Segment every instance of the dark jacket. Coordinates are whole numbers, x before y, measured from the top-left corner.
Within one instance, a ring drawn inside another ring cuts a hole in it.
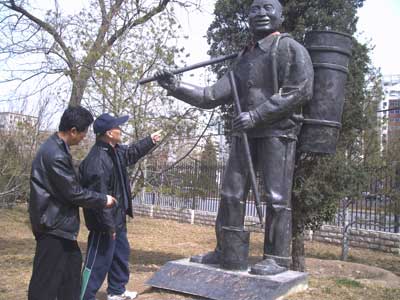
[[[111,233],[125,229],[126,223],[126,213],[133,218],[132,200],[129,179],[127,172],[127,167],[132,166],[142,157],[148,153],[153,148],[154,144],[150,136],[128,146],[124,145],[118,145],[114,148],[108,144],[98,140],[92,148],[87,156],[82,162],[80,166],[80,172],[81,184],[85,187],[98,192],[109,194],[115,197],[118,202],[113,208],[95,209],[84,209],[84,215],[87,228],[91,230]]]
[[[80,222],[79,217],[79,210],[78,206],[104,208],[107,201],[107,195],[84,189],[80,185],[72,163],[72,159],[68,147],[63,140],[59,138],[57,134],[53,134],[42,145],[38,151],[33,161],[32,165],[30,181],[30,189],[29,212],[33,233],[37,237],[43,234],[50,234],[71,240],[76,240],[78,234]]]

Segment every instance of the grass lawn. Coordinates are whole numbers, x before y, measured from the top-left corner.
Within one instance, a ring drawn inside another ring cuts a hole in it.
[[[313,242],[308,242],[306,246],[307,258],[307,269],[310,275],[309,289],[305,292],[291,296],[286,300],[331,299],[335,300],[372,299],[400,300],[400,256],[373,251],[358,249],[351,249],[349,263],[338,261],[340,254],[340,247]],[[210,227],[185,224],[172,221],[160,220],[141,217],[137,217],[128,224],[128,237],[132,250],[130,263],[131,277],[128,288],[140,291],[139,299],[159,300],[168,299],[191,299],[188,296],[164,292],[147,287],[144,282],[167,261],[178,259],[212,250],[215,244],[214,228]],[[0,237],[0,300],[17,299],[26,299],[28,285],[31,274],[32,262],[36,243],[30,230],[26,207],[18,207],[13,209],[0,209],[0,229],[2,233]],[[252,261],[262,256],[263,234],[252,233],[250,246]],[[86,250],[87,229],[82,225],[79,240],[82,252]],[[98,295],[99,300],[106,300],[104,285]]]

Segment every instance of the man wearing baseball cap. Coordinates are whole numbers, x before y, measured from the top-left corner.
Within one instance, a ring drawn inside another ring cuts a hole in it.
[[[127,145],[121,145],[121,125],[128,121],[129,116],[115,117],[107,113],[98,116],[93,125],[93,129],[96,136],[96,142],[80,166],[81,184],[85,187],[100,192],[106,192],[115,197],[118,201],[114,208],[108,209],[83,209],[87,228],[90,232],[88,239],[86,257],[82,278],[81,300],[95,300],[96,293],[101,286],[106,276],[108,276],[107,300],[135,299],[138,292],[127,291],[125,287],[129,280],[129,259],[130,247],[127,239],[126,220],[126,215],[133,216],[130,185],[127,171],[127,167],[133,166],[139,159],[147,154],[161,138],[161,130],[156,132],[137,142]]]

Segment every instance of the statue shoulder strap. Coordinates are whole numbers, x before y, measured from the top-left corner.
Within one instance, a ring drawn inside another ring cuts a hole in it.
[[[271,54],[272,58],[272,62],[271,66],[272,66],[273,84],[274,90],[273,88],[274,94],[275,94],[279,92],[278,76],[277,63],[277,54],[279,46],[279,44],[282,38],[286,38],[291,37],[289,34],[286,33],[282,34],[277,34],[273,44]]]

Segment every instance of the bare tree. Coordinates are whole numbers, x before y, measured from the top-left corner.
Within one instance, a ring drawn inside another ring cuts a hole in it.
[[[53,95],[43,95],[39,102],[34,114],[38,117],[35,119],[29,116],[25,106],[25,111],[21,111],[25,116],[21,119],[10,124],[4,128],[0,129],[0,138],[2,142],[0,146],[0,206],[11,206],[15,205],[16,201],[24,201],[28,198],[30,170],[32,160],[40,143],[52,133],[41,129],[46,129],[48,125],[45,120],[51,119],[47,116],[49,112],[48,107]]]
[[[65,76],[69,78],[71,84],[69,101],[69,105],[80,105],[89,80],[101,58],[114,46],[116,42],[133,29],[143,26],[161,12],[168,11],[168,6],[174,3],[187,6],[195,3],[190,1],[168,0],[90,0],[88,8],[75,15],[69,16],[64,14],[60,8],[58,0],[54,0],[54,9],[49,10],[37,9],[38,2],[22,0],[0,0],[0,58],[5,66],[9,61],[19,57],[21,65],[18,69],[11,68],[7,78],[0,78],[0,83],[17,82],[16,89],[31,79],[36,79],[36,84],[40,85],[40,89],[50,86]],[[32,61],[26,60],[29,54],[35,56]]]

